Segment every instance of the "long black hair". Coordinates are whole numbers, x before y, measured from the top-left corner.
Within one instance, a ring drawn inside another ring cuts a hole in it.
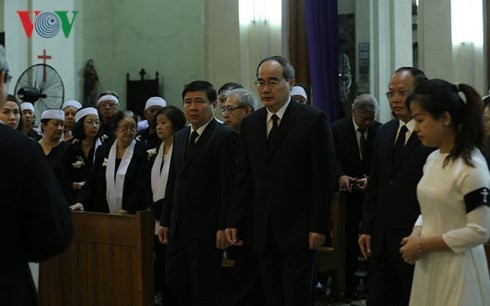
[[[450,161],[462,157],[465,163],[471,166],[474,166],[471,160],[471,152],[475,147],[482,148],[484,142],[483,123],[483,105],[481,97],[477,91],[469,85],[465,84],[453,84],[441,79],[432,79],[419,83],[414,90],[413,95],[408,100],[408,104],[416,102],[435,119],[440,118],[445,111],[450,114],[452,120],[451,125],[455,132],[455,143],[444,162],[444,167]],[[460,93],[464,95],[464,101]]]

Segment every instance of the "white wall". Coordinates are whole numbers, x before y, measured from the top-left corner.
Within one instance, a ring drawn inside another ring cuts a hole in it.
[[[168,103],[181,106],[181,99],[180,95],[184,85],[203,76],[203,42],[204,4],[199,0],[174,1],[146,0],[135,1],[131,0],[108,1],[92,0],[77,1],[77,7],[81,12],[81,26],[76,29],[79,39],[76,48],[76,59],[75,64],[79,81],[77,95],[81,97],[83,82],[83,69],[88,59],[93,59],[100,81],[99,90],[116,90],[120,95],[121,99],[125,104],[126,90],[126,73],[130,73],[132,79],[140,79],[139,72],[142,67],[147,73],[147,78],[154,78],[156,70],[163,81],[163,94]]]
[[[5,40],[7,55],[10,66],[10,70],[14,78],[10,86],[10,92],[14,93],[17,80],[26,69],[32,65],[44,62],[37,57],[43,54],[43,50],[46,50],[46,54],[52,57],[45,62],[57,71],[64,83],[65,94],[65,98],[73,98],[73,93],[76,92],[74,72],[73,65],[75,53],[74,48],[76,39],[76,35],[73,30],[68,37],[65,37],[61,28],[56,36],[49,38],[43,38],[36,32],[36,28],[33,29],[31,39],[27,37],[19,17],[16,11],[40,11],[41,13],[54,13],[54,11],[69,11],[68,17],[71,22],[74,0],[22,0],[18,1],[4,1],[5,28],[6,36]],[[36,114],[39,121],[40,116],[40,110],[36,107]],[[48,107],[61,107],[62,99],[58,105],[51,105]],[[36,19],[32,14],[31,20],[34,24]],[[74,27],[77,26],[76,18]]]
[[[205,16],[204,43],[204,78],[212,83],[218,91],[220,86],[227,82],[241,82],[240,77],[240,34],[239,21],[238,0],[210,0],[206,1]]]
[[[139,79],[139,72],[142,67],[148,72],[147,77],[154,77],[157,70],[163,80],[163,94],[170,104],[182,105],[180,95],[184,84],[203,77],[203,48],[204,4],[199,0],[187,0],[176,3],[171,1],[149,0],[132,1],[128,0],[110,1],[88,0],[81,1],[69,0],[18,0],[14,1],[2,1],[6,38],[7,55],[15,81],[26,68],[42,61],[36,58],[44,49],[54,58],[47,63],[55,68],[62,77],[65,87],[65,98],[83,99],[83,70],[88,59],[94,59],[97,72],[100,80],[99,91],[110,89],[118,92],[124,105],[126,104],[126,72],[131,73],[131,79]],[[74,10],[79,11],[69,38],[65,38],[61,32],[53,38],[42,38],[34,31],[31,38],[27,39],[16,10],[32,10],[46,11],[65,10],[70,11]],[[15,85],[13,81],[11,92]]]
[[[452,14],[459,13],[456,8],[451,8],[451,1],[439,0],[432,1],[421,1],[419,6],[420,18],[419,26],[420,56],[420,62],[429,78],[441,78],[456,83],[466,83],[473,86],[483,95],[487,95],[486,58],[485,47],[469,44],[459,44],[453,41],[451,27],[458,26],[452,18]],[[481,16],[474,15],[474,18],[483,18]],[[465,25],[466,26],[472,22],[468,21]],[[478,33],[478,29],[472,30]],[[472,31],[470,28],[466,31]]]

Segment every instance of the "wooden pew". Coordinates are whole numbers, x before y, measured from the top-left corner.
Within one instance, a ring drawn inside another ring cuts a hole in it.
[[[332,247],[321,247],[317,254],[316,263],[316,269],[317,275],[324,272],[330,272],[332,276],[332,280],[331,295],[335,301],[340,301],[344,299],[345,287],[345,198],[343,193],[335,192],[332,204],[332,234],[331,232],[332,243]]]
[[[110,305],[147,306],[154,305],[153,278],[153,234],[154,228],[153,211],[143,211],[133,215],[123,215],[83,212],[73,212],[74,238],[68,250],[61,255],[40,264],[39,297],[42,306],[103,306]]]

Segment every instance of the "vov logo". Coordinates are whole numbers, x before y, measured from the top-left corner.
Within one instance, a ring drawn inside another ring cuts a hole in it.
[[[72,11],[73,17],[72,15],[71,22],[68,17],[68,11],[59,11],[49,12],[33,11],[34,15],[34,22],[31,18],[31,11],[17,11],[27,38],[31,38],[33,30],[35,29],[38,35],[44,38],[51,38],[57,35],[61,28],[65,37],[69,37],[78,12],[79,11]]]

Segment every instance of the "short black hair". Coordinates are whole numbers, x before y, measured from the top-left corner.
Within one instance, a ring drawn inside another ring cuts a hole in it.
[[[424,81],[428,80],[428,79],[424,72],[420,69],[414,67],[405,66],[398,68],[393,74],[393,75],[398,73],[402,71],[406,71],[410,73],[413,77],[414,78],[413,85],[414,88],[419,84]]]
[[[13,95],[12,94],[8,94],[6,100],[6,101],[10,101],[15,102],[18,104],[19,104],[19,100]]]
[[[216,90],[212,84],[206,81],[201,80],[197,80],[185,85],[183,90],[182,93],[182,99],[184,99],[185,95],[189,92],[193,92],[200,91],[205,92],[208,99],[210,103],[213,103],[217,101],[217,94]]]
[[[283,77],[287,80],[294,79],[295,77],[295,72],[294,68],[285,57],[280,56],[274,55],[276,56],[271,56],[263,59],[259,64],[257,67],[256,72],[256,77],[258,77],[258,75],[259,69],[262,64],[267,61],[275,61],[279,63],[282,66],[283,70]]]
[[[185,127],[186,123],[186,119],[184,113],[179,108],[172,105],[167,105],[167,106],[160,108],[155,115],[154,118],[153,123],[155,127],[158,115],[164,114],[172,123],[174,129],[174,133],[181,129]]]
[[[239,88],[243,88],[243,86],[241,84],[233,82],[228,82],[224,84],[219,88],[218,93],[220,95],[225,91]]]

